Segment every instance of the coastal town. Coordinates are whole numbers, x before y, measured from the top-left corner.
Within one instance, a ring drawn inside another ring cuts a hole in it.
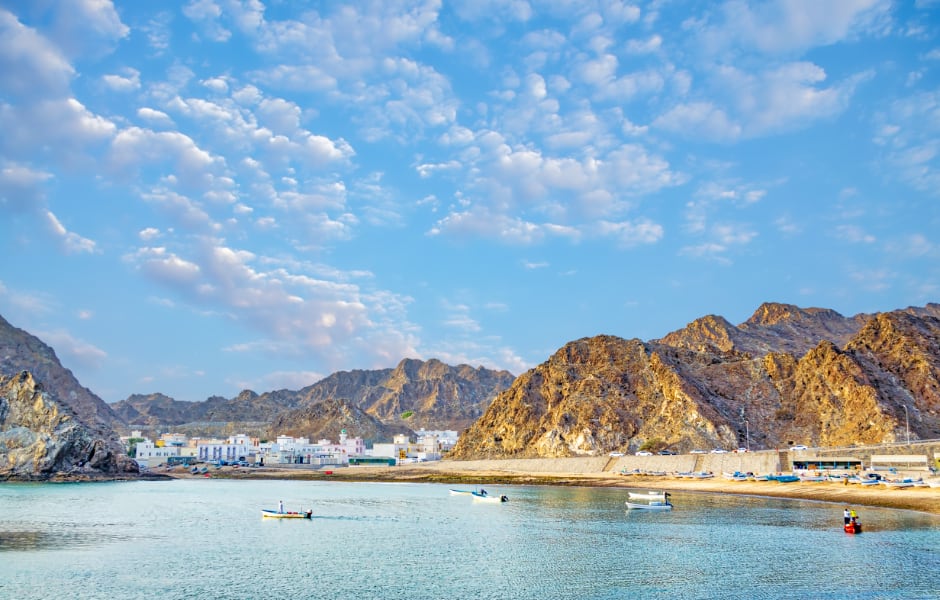
[[[368,449],[362,437],[350,437],[343,428],[337,441],[322,439],[312,442],[308,438],[279,435],[273,442],[239,433],[225,439],[209,438],[190,438],[180,433],[165,433],[154,439],[144,437],[141,431],[132,431],[130,435],[121,437],[129,452],[142,470],[180,466],[191,467],[200,462],[217,466],[305,468],[309,469],[345,467],[352,465],[364,465],[389,466],[438,460],[457,443],[458,432],[449,430],[435,431],[418,430],[414,439],[407,435],[396,435],[390,443],[373,443]]]

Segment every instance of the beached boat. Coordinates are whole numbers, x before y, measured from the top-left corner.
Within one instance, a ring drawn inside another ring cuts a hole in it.
[[[654,500],[665,501],[666,497],[670,495],[669,492],[649,490],[651,491],[635,492],[632,491],[628,492],[628,498],[632,500]]]
[[[635,510],[655,510],[659,511],[672,509],[673,505],[667,501],[653,501],[646,503],[632,502],[628,501],[624,503],[628,509]]]
[[[484,493],[472,492],[473,500],[476,502],[499,503],[503,503],[508,501],[508,497],[505,495],[491,495]]]
[[[279,512],[276,510],[262,509],[262,516],[265,518],[294,519],[312,519],[312,509],[305,512]]]
[[[905,479],[893,480],[889,480],[883,481],[884,485],[889,488],[909,488],[915,486],[915,481],[910,478],[903,478]]]
[[[796,482],[800,481],[800,477],[795,475],[784,475],[767,475],[768,481],[776,481],[780,483],[789,483]]]

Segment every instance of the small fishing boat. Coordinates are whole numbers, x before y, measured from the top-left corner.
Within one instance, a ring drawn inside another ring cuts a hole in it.
[[[262,509],[262,517],[265,518],[292,519],[312,519],[312,509],[305,512],[293,512],[289,511],[283,512],[279,512],[276,510]]]
[[[852,534],[858,534],[862,532],[862,524],[856,519],[854,519],[849,523],[844,524],[844,532]]]
[[[450,495],[478,495],[487,496],[488,494],[485,489],[481,489],[477,490],[469,490],[453,489],[449,489]]]
[[[654,510],[659,511],[672,509],[673,505],[667,501],[651,501],[647,503],[639,503],[627,501],[625,504],[629,510]]]
[[[628,492],[628,498],[632,500],[654,500],[665,501],[666,497],[670,495],[669,492],[649,490],[651,491],[635,492]]]
[[[508,501],[508,497],[505,495],[495,495],[491,496],[485,492],[472,492],[473,500],[476,502],[499,503],[503,503]]]

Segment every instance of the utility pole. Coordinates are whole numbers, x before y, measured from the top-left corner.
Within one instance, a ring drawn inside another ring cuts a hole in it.
[[[906,423],[907,443],[909,446],[910,444],[910,440],[909,417],[908,410],[906,406],[907,405],[902,405],[903,408],[905,412]]]

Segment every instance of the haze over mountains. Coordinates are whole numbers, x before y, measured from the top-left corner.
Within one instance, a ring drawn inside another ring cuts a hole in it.
[[[409,359],[390,369],[339,371],[301,390],[244,391],[234,398],[211,397],[202,402],[181,402],[160,394],[136,395],[110,406],[84,387],[58,361],[52,348],[0,318],[0,457],[16,455],[23,470],[24,442],[53,439],[54,415],[65,415],[82,425],[101,448],[115,449],[117,430],[178,431],[196,436],[245,432],[267,437],[280,434],[337,439],[340,428],[374,442],[421,428],[463,430],[453,458],[571,456],[621,451],[726,447],[777,448],[796,443],[826,446],[904,440],[909,429],[911,439],[940,438],[940,303],[871,315],[843,316],[831,310],[767,303],[737,327],[718,315],[705,316],[658,340],[643,341],[603,335],[570,342],[537,367],[515,378],[509,372]],[[45,464],[46,472],[88,462],[88,441],[77,450]]]

